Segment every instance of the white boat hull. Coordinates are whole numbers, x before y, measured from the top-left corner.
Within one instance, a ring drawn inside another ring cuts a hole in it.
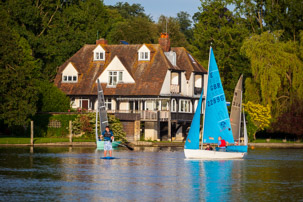
[[[185,157],[188,159],[211,159],[240,159],[244,158],[244,157],[246,153],[242,152],[224,152],[216,151],[212,150],[212,151],[207,150],[203,150],[197,149],[198,150],[188,149],[184,149]]]

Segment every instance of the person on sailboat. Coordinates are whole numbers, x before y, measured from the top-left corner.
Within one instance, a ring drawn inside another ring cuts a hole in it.
[[[211,144],[207,144],[206,148],[204,149],[207,150],[213,150],[213,148],[209,145]]]
[[[109,151],[110,158],[112,155],[112,142],[114,138],[113,133],[114,132],[110,131],[109,126],[106,126],[105,131],[104,130],[101,136],[101,138],[104,138],[104,157],[108,156],[107,155],[107,151]]]
[[[222,138],[220,135],[218,138],[218,148],[219,146],[218,151],[226,152],[226,141],[223,139]]]

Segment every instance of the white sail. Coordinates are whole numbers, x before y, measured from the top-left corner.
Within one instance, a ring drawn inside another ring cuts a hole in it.
[[[243,107],[243,120],[244,134],[244,145],[248,145],[248,137],[247,132],[246,123],[244,109]]]
[[[242,97],[242,91],[243,91],[242,87],[243,79],[243,75],[241,75],[238,81],[234,91],[233,102],[232,100],[231,109],[230,119],[233,135],[235,142],[240,142],[241,121],[241,115]]]

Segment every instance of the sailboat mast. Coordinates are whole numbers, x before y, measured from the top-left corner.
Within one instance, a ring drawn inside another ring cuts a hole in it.
[[[241,87],[241,92],[240,97],[241,95],[240,104],[240,115],[239,122],[238,126],[239,124],[238,137],[238,141],[240,144],[240,140],[241,128],[241,120],[242,116],[241,118],[242,103],[242,91],[243,93],[242,89],[242,85]]]
[[[201,144],[201,151],[203,148],[203,142],[204,130],[205,114],[206,109],[207,105],[206,103],[205,106],[203,116],[203,122],[202,129]],[[211,51],[212,47],[210,45],[209,55],[208,70],[207,79],[206,88],[206,92],[205,94],[207,98],[207,88],[208,84],[209,72],[210,59]],[[204,87],[205,89],[205,86]]]

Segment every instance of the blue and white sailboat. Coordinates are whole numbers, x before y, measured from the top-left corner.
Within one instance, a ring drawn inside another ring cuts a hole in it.
[[[199,147],[200,125],[200,117],[203,93],[201,94],[195,114],[193,120],[191,124],[190,130],[185,143],[184,153],[186,158],[193,159],[229,159],[242,158],[245,156],[245,152],[227,152],[211,150],[203,150],[203,144],[216,144],[218,141],[218,137],[220,136],[229,144],[234,144],[234,140],[231,127],[230,120],[227,109],[224,91],[223,88],[218,69],[214,54],[212,48],[210,48],[209,64],[208,73],[208,79],[205,110],[203,125],[202,140],[203,140],[201,150]]]

